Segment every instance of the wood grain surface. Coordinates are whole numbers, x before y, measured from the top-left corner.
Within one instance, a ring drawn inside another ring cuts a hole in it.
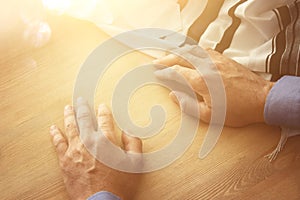
[[[70,104],[75,80],[81,65],[93,49],[109,37],[92,24],[65,16],[46,15],[46,19],[52,30],[51,40],[43,47],[35,48],[23,39],[24,24],[18,21],[7,31],[1,32],[0,40],[0,94],[1,98],[0,105],[0,200],[13,200],[68,199],[62,179],[55,152],[49,137],[49,126],[53,124],[63,127],[63,109],[66,104]],[[262,124],[257,124],[242,128],[231,128],[225,127],[216,147],[203,161],[198,158],[198,153],[207,129],[207,125],[200,122],[198,133],[192,144],[182,157],[166,168],[153,172],[145,174],[136,194],[136,200],[171,200],[239,199],[260,200],[264,199],[277,200],[293,200],[300,199],[300,137],[295,137],[289,140],[275,162],[270,163],[264,156],[275,148],[280,137],[280,129]],[[164,130],[156,136],[144,141],[144,151],[149,152],[162,148],[174,138],[174,134],[178,129],[180,121],[180,111],[176,104],[168,97],[169,90],[156,85],[148,85],[135,92],[130,101],[129,109],[133,121],[140,125],[144,125],[149,122],[150,110],[153,105],[159,103],[164,107],[167,113],[167,121]],[[152,59],[140,53],[135,52],[119,59],[114,63],[101,80],[95,97],[96,103],[105,103],[110,106],[113,90],[120,77],[129,70],[139,65],[149,63]]]

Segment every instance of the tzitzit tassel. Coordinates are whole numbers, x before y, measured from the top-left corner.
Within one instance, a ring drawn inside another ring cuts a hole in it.
[[[281,128],[281,137],[277,146],[271,153],[265,156],[265,157],[269,159],[270,163],[271,162],[276,159],[278,154],[283,148],[288,138],[288,130],[284,129],[286,128]]]
[[[271,153],[265,156],[265,157],[269,159],[270,162],[274,161],[277,157],[279,153],[284,147],[285,143],[286,143],[288,138],[293,136],[300,135],[300,130],[293,129],[282,127],[281,128],[281,137],[277,146]]]

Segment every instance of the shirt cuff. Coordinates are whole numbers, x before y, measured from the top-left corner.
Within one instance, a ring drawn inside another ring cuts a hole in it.
[[[290,76],[285,76],[278,80],[277,82],[272,88],[267,97],[265,106],[264,110],[264,114],[265,122],[270,125],[276,125],[284,127],[295,128],[300,128],[300,77]]]
[[[101,191],[101,192],[96,193],[88,198],[87,200],[122,200],[119,197],[109,192],[105,191]]]

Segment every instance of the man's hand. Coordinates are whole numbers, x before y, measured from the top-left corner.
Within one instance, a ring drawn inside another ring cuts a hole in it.
[[[226,105],[227,109],[226,114],[225,125],[235,127],[243,126],[254,123],[264,122],[264,107],[266,98],[274,83],[265,80],[240,64],[231,59],[226,57],[219,53],[211,49],[204,51],[198,47],[194,47],[188,51],[183,51],[184,57],[187,56],[192,59],[196,57],[204,63],[209,56],[218,70],[223,82],[226,94]],[[176,81],[174,75],[174,71],[183,76],[188,82],[196,93],[203,99],[196,103],[193,99],[183,92],[173,91],[170,94],[171,98],[178,104],[180,104],[184,112],[188,114],[196,109],[194,107],[199,105],[201,120],[208,123],[211,117],[211,100],[209,92],[204,80],[205,76],[200,74],[195,70],[193,65],[177,55],[171,54],[152,62],[155,64],[163,65],[167,68],[156,71],[156,76],[161,79],[172,80]],[[210,67],[208,66],[195,66],[198,67]]]
[[[139,183],[140,175],[122,172],[110,168],[100,162],[89,153],[81,142],[79,135],[79,131],[76,124],[75,112],[71,106],[66,106],[64,112],[64,116],[65,134],[55,126],[51,126],[50,132],[54,146],[55,146],[67,191],[69,194],[72,200],[80,199],[85,199],[93,194],[103,190],[111,192],[117,195],[123,199],[132,199],[135,190]],[[104,105],[100,105],[98,111],[98,125],[102,132],[106,137],[93,137],[98,139],[92,144],[101,144],[104,139],[108,138],[112,143],[117,144],[112,115],[109,109]],[[140,139],[131,137],[123,133],[122,134],[122,141],[125,154],[142,152],[142,143]],[[88,113],[84,111],[84,107],[81,107],[81,114],[77,112],[77,118],[79,129],[90,126],[90,123]]]

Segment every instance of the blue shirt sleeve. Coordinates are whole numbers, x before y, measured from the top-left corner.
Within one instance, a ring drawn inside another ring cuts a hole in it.
[[[285,76],[278,80],[277,82],[272,88],[267,97],[265,106],[264,110],[264,114],[265,122],[270,125],[277,125],[283,127],[298,129],[300,128],[300,77],[290,76]]]
[[[101,192],[96,193],[88,198],[87,200],[122,200],[119,197],[109,192],[105,191],[101,191]]]

